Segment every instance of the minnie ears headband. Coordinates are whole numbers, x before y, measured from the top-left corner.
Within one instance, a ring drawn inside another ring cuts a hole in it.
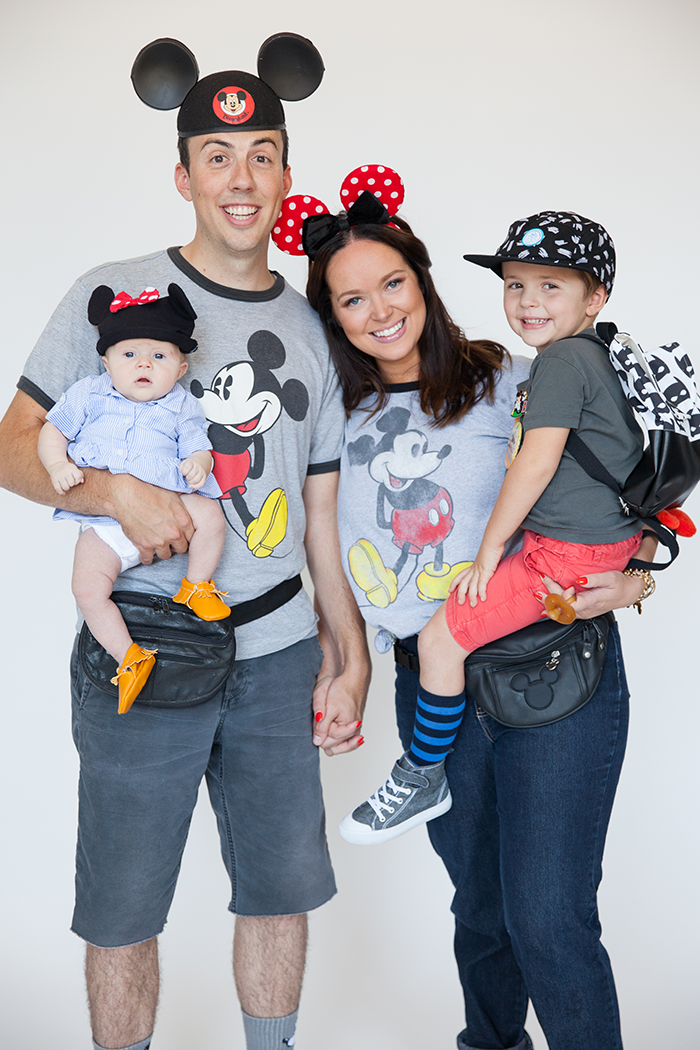
[[[282,252],[294,255],[307,255],[312,261],[322,246],[342,232],[359,225],[394,225],[391,220],[404,200],[403,181],[396,171],[383,165],[364,165],[353,170],[343,181],[340,191],[340,198],[345,210],[338,215],[331,215],[327,206],[317,198],[307,195],[296,195],[286,198],[272,234],[273,241]]]
[[[146,105],[159,110],[179,109],[177,125],[180,138],[225,131],[262,129],[281,130],[285,127],[284,109],[280,100],[297,101],[310,96],[320,84],[325,69],[321,56],[311,41],[293,33],[279,33],[268,38],[259,49],[257,60],[258,77],[239,70],[229,70],[211,74],[199,81],[199,68],[194,55],[183,43],[171,38],[160,38],[146,45],[136,57],[131,72],[132,83],[138,96]]]

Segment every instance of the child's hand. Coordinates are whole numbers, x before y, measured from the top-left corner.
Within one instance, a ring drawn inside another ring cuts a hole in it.
[[[192,457],[188,457],[180,463],[179,469],[191,488],[196,490],[202,487],[207,479],[208,473],[200,463]]]
[[[503,554],[503,548],[496,549],[484,548],[482,546],[471,566],[456,577],[450,589],[457,588],[457,600],[460,605],[464,604],[468,593],[470,606],[475,607],[478,599],[485,601],[486,599],[488,582],[494,574]]]
[[[84,474],[75,464],[70,461],[66,460],[50,467],[48,472],[55,491],[60,495],[69,491],[69,489],[84,482]]]

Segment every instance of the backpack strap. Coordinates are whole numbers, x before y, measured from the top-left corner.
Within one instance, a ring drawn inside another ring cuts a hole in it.
[[[608,486],[619,498],[625,513],[630,513],[622,497],[623,488],[575,431],[570,430],[566,443],[565,448],[588,475],[595,480]],[[658,538],[660,543],[668,549],[671,558],[666,562],[647,562],[633,558],[629,563],[629,567],[651,570],[661,570],[667,567],[678,557],[679,547],[675,534],[655,518],[641,517],[637,518],[646,531],[652,531]]]

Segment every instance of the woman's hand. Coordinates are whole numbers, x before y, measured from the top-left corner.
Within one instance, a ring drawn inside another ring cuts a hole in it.
[[[645,587],[643,577],[629,576],[619,571],[608,571],[583,577],[577,583],[575,588],[563,589],[549,577],[543,577],[543,582],[548,592],[561,595],[565,599],[575,594],[574,608],[577,618],[589,619],[607,612],[633,605],[640,597]]]

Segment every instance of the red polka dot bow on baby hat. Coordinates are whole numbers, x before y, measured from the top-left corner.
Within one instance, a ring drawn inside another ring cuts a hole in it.
[[[133,298],[124,291],[120,292],[113,300],[109,308],[110,312],[115,313],[124,308],[134,305],[141,305],[155,301],[157,301],[160,297],[158,290],[152,287],[148,287],[137,298]]]
[[[353,170],[343,181],[340,192],[340,198],[345,210],[338,215],[331,215],[326,205],[311,195],[294,195],[286,199],[272,233],[272,239],[279,249],[288,254],[297,255],[307,254],[312,260],[322,246],[337,235],[352,227],[365,224],[384,224],[395,225],[391,221],[404,199],[403,181],[395,170],[383,165],[364,165]]]

